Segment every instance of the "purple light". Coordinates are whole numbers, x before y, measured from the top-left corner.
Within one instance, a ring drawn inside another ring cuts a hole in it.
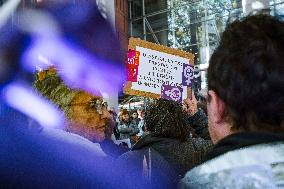
[[[36,95],[33,90],[21,84],[17,83],[12,83],[4,88],[3,93],[6,102],[12,107],[17,110],[34,119],[39,122],[42,126],[52,128],[62,128],[64,125],[64,120],[63,113],[61,112],[55,107],[46,100]]]
[[[60,27],[56,21],[52,18],[52,16],[42,11],[31,9],[24,9],[26,10],[18,12],[18,17],[20,17],[19,21],[15,23],[17,27],[21,30],[34,36],[49,38],[59,36],[61,32]]]
[[[125,81],[125,77],[123,68],[113,62],[110,62],[96,57],[86,52],[86,51],[56,37],[50,38],[41,37],[39,38],[35,38],[32,45],[27,49],[22,58],[22,63],[24,68],[30,71],[34,71],[37,66],[43,68],[47,67],[48,65],[38,59],[39,56],[44,57],[50,61],[54,65],[58,68],[60,74],[66,84],[74,88],[79,88],[90,92],[96,95],[100,95],[100,91],[110,94],[116,94],[119,89]]]
[[[7,21],[13,13],[17,8],[21,1],[22,0],[11,0],[4,3],[0,9],[0,27],[2,27]]]

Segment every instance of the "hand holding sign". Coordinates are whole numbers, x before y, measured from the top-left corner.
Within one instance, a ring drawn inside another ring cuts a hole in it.
[[[196,98],[195,97],[194,92],[192,92],[192,99],[186,98],[184,101],[184,110],[191,116],[192,116],[198,111],[197,102]]]
[[[190,53],[171,48],[164,46],[159,45],[138,39],[130,38],[128,47],[132,53],[130,53],[132,59],[128,64],[129,70],[129,74],[128,81],[124,88],[124,92],[131,95],[144,96],[155,99],[160,98],[164,98],[180,102],[187,96],[189,90],[193,84],[194,70],[193,65],[194,59],[194,55]],[[138,64],[139,64],[138,68],[134,69],[137,61],[135,60],[139,60]],[[167,88],[167,90],[162,90],[162,85],[168,85],[168,87],[165,86],[164,89]]]

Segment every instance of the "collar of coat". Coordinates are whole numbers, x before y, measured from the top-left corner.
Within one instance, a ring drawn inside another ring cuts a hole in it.
[[[157,137],[152,134],[147,134],[149,135],[146,135],[139,140],[132,148],[131,150],[137,150],[142,148],[146,146],[148,146],[152,144],[167,140],[174,140],[176,139],[172,139]]]
[[[239,149],[254,145],[261,144],[271,143],[280,141],[284,141],[284,135],[270,133],[252,132],[242,132],[244,133],[239,133],[233,134],[223,139],[216,144],[211,152],[206,156],[206,160],[209,160],[221,155],[230,151]]]

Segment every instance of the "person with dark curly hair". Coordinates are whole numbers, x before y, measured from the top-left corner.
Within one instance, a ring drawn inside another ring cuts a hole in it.
[[[211,58],[208,73],[208,89],[209,89],[207,102],[208,116],[208,127],[211,138],[215,145],[212,152],[208,154],[206,162],[188,172],[182,180],[182,188],[268,188],[277,188],[283,186],[284,181],[283,177],[284,125],[284,22],[275,17],[258,14],[249,16],[240,21],[236,21],[228,25],[222,36],[220,43]]]
[[[194,130],[188,125],[187,114],[183,109],[182,104],[172,101],[161,99],[154,102],[147,107],[144,122],[148,134],[144,136],[132,147],[131,151],[124,154],[119,158],[119,163],[123,164],[131,162],[136,162],[136,166],[131,166],[130,174],[137,173],[136,179],[141,179],[143,170],[143,160],[144,156],[150,162],[152,171],[151,182],[160,183],[162,187],[166,183],[167,188],[172,188],[185,173],[189,169],[199,164],[207,153],[211,148],[211,141],[195,137]]]

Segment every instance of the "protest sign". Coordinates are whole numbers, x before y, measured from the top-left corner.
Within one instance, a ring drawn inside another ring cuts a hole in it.
[[[125,86],[124,91],[127,94],[155,98],[164,98],[179,101],[188,97],[191,95],[191,90],[194,74],[194,66],[193,64],[194,56],[190,53],[167,47],[159,45],[138,39],[130,38],[127,62],[127,75],[128,81]],[[182,98],[178,98],[180,93]],[[173,94],[169,91],[175,92]]]

